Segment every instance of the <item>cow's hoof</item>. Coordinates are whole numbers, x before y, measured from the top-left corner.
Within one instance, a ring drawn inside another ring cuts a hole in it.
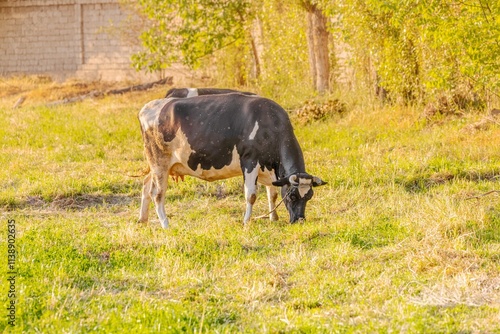
[[[278,221],[279,219],[278,215],[274,212],[271,214],[270,215],[270,220],[273,221]]]
[[[290,220],[290,224],[304,224],[305,222],[305,218],[298,218],[298,219],[291,221]]]
[[[164,219],[166,220],[160,221],[160,223],[163,229],[167,229],[169,226],[169,224],[168,219]]]

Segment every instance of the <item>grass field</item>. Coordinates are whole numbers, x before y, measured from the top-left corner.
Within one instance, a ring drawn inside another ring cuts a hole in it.
[[[367,103],[350,103],[347,114],[296,128],[296,134],[302,146],[309,172],[329,182],[327,186],[318,188],[306,211],[308,219],[304,224],[289,225],[285,208],[279,207],[280,222],[253,220],[247,230],[240,225],[245,207],[240,178],[210,184],[190,178],[171,186],[167,193],[167,211],[172,228],[163,231],[153,210],[150,225],[136,225],[142,180],[130,176],[145,168],[137,112],[146,101],[163,96],[165,88],[48,108],[43,103],[53,95],[11,81],[0,96],[0,202],[2,225],[1,306],[0,331],[16,333],[185,333],[500,333],[500,202],[497,192],[477,199],[470,198],[500,188],[500,129],[496,123],[484,130],[468,131],[463,128],[485,116],[477,114],[425,122],[418,108],[380,107]],[[7,221],[16,221],[16,320],[14,328],[8,324]],[[267,212],[266,195],[262,189],[253,212],[257,215]],[[22,93],[31,94],[21,109],[11,108]]]

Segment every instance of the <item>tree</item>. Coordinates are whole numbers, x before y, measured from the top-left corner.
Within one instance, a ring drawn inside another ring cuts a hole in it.
[[[483,96],[487,90],[494,91],[500,88],[500,22],[497,18],[500,14],[500,3],[495,0],[478,0],[470,1],[452,0],[448,1],[436,0],[417,1],[411,0],[337,0],[335,4],[327,0],[321,0],[323,6],[327,6],[341,18],[336,26],[347,43],[352,47],[353,55],[352,63],[361,74],[364,68],[371,67],[364,74],[388,91],[393,100],[408,102],[422,102],[435,99],[442,95],[467,94],[473,99],[481,91]],[[369,54],[369,67],[360,61]]]
[[[273,66],[274,58],[269,66],[264,62],[269,61],[269,56],[281,53],[281,57],[285,57],[282,53],[283,49],[276,50],[282,43],[276,41],[284,37],[283,33],[276,36],[265,30],[275,24],[266,20],[283,14],[284,9],[287,16],[298,3],[307,11],[308,25],[307,41],[310,52],[310,65],[313,87],[321,93],[329,90],[329,64],[327,19],[317,5],[310,0],[299,0],[291,4],[278,0],[240,0],[234,1],[222,0],[139,0],[136,8],[149,21],[148,28],[140,35],[144,50],[132,56],[135,68],[155,71],[167,68],[173,63],[183,63],[194,69],[200,65],[202,60],[222,50],[228,51],[221,58],[233,55],[233,59],[223,64],[240,64],[232,68],[242,76],[250,77],[258,82],[263,72]],[[294,27],[295,36],[288,36],[287,44],[298,38],[302,38],[298,30]],[[286,22],[285,25],[300,26],[297,22]],[[278,13],[264,13],[264,7]],[[290,55],[287,59],[296,59],[298,55]],[[252,59],[251,65],[245,63],[246,59]],[[236,80],[240,85],[246,80]],[[247,74],[240,72],[243,67]],[[273,67],[270,73],[276,72]],[[294,16],[295,20],[302,19]]]
[[[258,80],[262,72],[262,66],[264,50],[263,37],[263,31],[262,22],[259,16],[255,16],[251,29],[250,36],[251,34],[251,39],[253,59],[253,77]]]
[[[329,56],[329,50],[328,46],[329,40],[329,33],[327,29],[327,19],[317,4],[314,3],[310,0],[300,0],[300,4],[307,12],[307,37],[309,53],[309,58],[310,70],[314,88],[320,93],[324,93],[329,90],[329,75],[330,71]]]
[[[175,62],[183,63],[193,68],[198,66],[202,58],[224,48],[244,40],[247,35],[247,26],[252,22],[251,1],[247,0],[228,1],[221,0],[139,0],[137,10],[148,18],[150,27],[142,33],[140,37],[145,50],[134,55],[132,59],[136,68],[154,71],[166,68]]]

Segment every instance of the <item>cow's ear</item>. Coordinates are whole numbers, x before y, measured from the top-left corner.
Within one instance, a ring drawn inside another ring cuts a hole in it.
[[[288,178],[282,178],[280,179],[271,183],[275,186],[276,186],[280,187],[285,185],[289,185],[290,183]]]
[[[314,175],[313,180],[313,187],[315,187],[325,185],[328,183],[322,180],[318,177],[315,177]]]

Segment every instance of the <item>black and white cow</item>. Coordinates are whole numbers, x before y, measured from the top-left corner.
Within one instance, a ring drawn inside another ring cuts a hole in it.
[[[227,94],[232,93],[238,93],[246,95],[256,95],[255,93],[247,92],[243,92],[235,90],[228,89],[210,88],[172,88],[166,94],[165,98],[175,97],[176,98],[184,98],[205,95]]]
[[[287,114],[278,104],[266,98],[236,94],[198,96],[187,99],[181,98],[170,98],[151,101],[142,108],[138,115],[144,142],[145,154],[150,170],[144,181],[139,222],[147,222],[149,204],[152,198],[162,227],[169,227],[164,205],[168,176],[181,177],[188,175],[209,181],[213,181],[243,175],[246,203],[246,210],[243,221],[245,225],[249,221],[256,198],[257,182],[266,186],[269,203],[271,220],[278,220],[277,215],[274,210],[277,193],[276,185],[282,187],[282,195],[292,223],[304,219],[306,203],[313,195],[312,187],[327,184],[319,178],[306,173],[303,155]]]

